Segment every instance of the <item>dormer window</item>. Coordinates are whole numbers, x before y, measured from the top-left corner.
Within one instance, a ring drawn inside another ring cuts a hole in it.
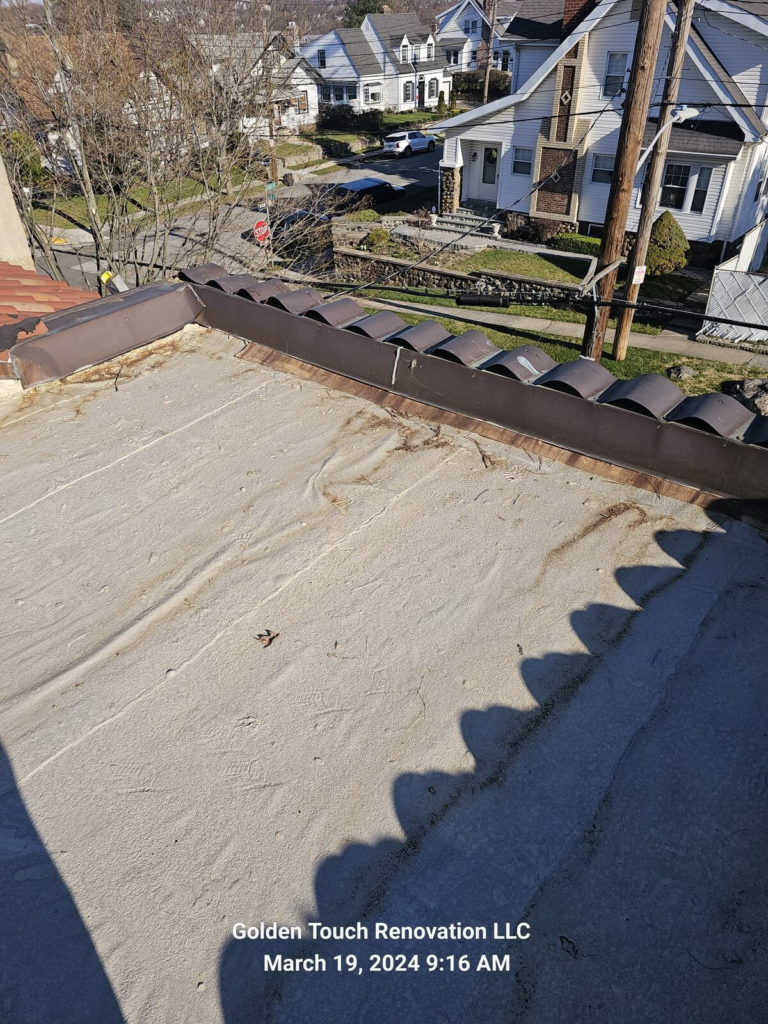
[[[413,46],[413,61],[416,62],[420,61],[421,55],[421,46]]]
[[[432,60],[434,56],[434,47],[431,43],[427,45],[427,60]]]
[[[408,47],[406,43],[401,46],[401,62],[406,63],[408,60]]]
[[[471,22],[469,19],[465,19],[464,24],[464,35],[471,35]]]

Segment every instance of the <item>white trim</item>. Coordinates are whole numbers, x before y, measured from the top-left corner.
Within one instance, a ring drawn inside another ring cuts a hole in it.
[[[723,209],[729,188],[735,162],[731,162],[726,165],[726,169],[724,175],[711,227],[711,233],[710,237],[714,238],[718,231]]]
[[[528,98],[538,86],[582,37],[595,28],[602,19],[618,0],[602,0],[597,6],[577,27],[550,55],[524,84],[520,92],[507,96],[478,108],[482,112],[479,118],[477,109],[438,123],[432,126],[433,130],[458,127],[476,121],[514,105]]]
[[[763,35],[768,35],[768,23],[764,20],[741,9],[733,7],[721,0],[696,0],[701,6],[727,17],[741,25]]]

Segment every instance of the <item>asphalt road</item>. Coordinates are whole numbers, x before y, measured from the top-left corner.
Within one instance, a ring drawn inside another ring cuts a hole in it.
[[[416,154],[410,158],[358,160],[351,164],[339,164],[337,169],[323,175],[313,174],[302,175],[302,181],[290,187],[282,186],[275,191],[279,201],[297,200],[307,194],[306,183],[329,183],[350,181],[364,176],[379,178],[401,186],[425,186],[437,184],[438,167],[442,154],[442,146],[438,146],[434,152]],[[222,233],[214,259],[229,261],[234,270],[239,262],[244,270],[259,252],[240,237],[242,232],[252,227],[255,218],[251,203],[234,209],[228,218],[227,229]],[[58,252],[59,264],[68,282],[73,286],[97,288],[97,268],[88,248],[84,248],[75,253]],[[194,242],[205,235],[199,213],[180,217],[171,233],[170,245],[175,252],[182,252],[186,247],[194,254]],[[147,234],[142,238],[147,255],[152,251],[152,234]],[[193,254],[189,262],[197,262]],[[135,282],[128,280],[129,286]]]

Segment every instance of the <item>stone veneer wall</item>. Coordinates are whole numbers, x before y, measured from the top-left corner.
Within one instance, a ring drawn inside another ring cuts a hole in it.
[[[386,284],[404,287],[422,287],[452,291],[467,291],[507,296],[512,300],[523,299],[545,303],[553,299],[576,298],[578,291],[577,285],[558,284],[534,278],[524,278],[517,275],[485,271],[468,274],[428,265],[410,267],[409,261],[367,253],[342,247],[335,247],[334,254],[335,272],[339,280],[362,283],[372,281],[381,276],[398,271]],[[450,311],[446,310],[446,316],[450,316]],[[585,272],[588,265],[585,259]]]
[[[440,168],[440,214],[455,212],[460,207],[461,193],[461,169],[457,167]]]

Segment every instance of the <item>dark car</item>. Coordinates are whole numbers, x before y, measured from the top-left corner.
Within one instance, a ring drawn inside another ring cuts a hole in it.
[[[359,205],[376,205],[394,199],[406,190],[402,186],[394,185],[387,181],[371,177],[365,177],[351,181],[334,183],[321,186],[318,191],[321,199],[325,199],[336,208],[341,209]]]

